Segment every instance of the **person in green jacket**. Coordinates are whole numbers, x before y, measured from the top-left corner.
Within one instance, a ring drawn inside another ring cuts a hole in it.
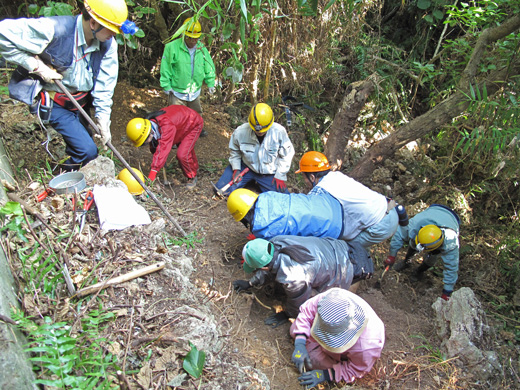
[[[202,109],[200,101],[200,95],[203,82],[207,84],[209,94],[215,93],[215,66],[208,50],[199,40],[201,33],[201,25],[199,21],[193,21],[192,18],[187,18],[183,24],[188,25],[182,37],[166,44],[161,62],[160,73],[160,84],[168,96],[168,105],[184,105],[196,111],[202,116]],[[208,133],[203,130],[200,136],[206,136]]]

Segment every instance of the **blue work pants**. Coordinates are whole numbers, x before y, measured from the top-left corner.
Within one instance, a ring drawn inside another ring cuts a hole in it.
[[[287,187],[284,191],[278,191],[276,187],[276,183],[274,180],[274,174],[270,175],[259,174],[250,170],[243,176],[241,181],[232,185],[229,189],[225,191],[225,195],[229,195],[230,193],[236,189],[245,187],[249,183],[252,181],[256,182],[260,188],[261,192],[273,191],[277,192],[288,193]],[[233,170],[229,164],[220,178],[216,184],[217,189],[221,189],[233,179]],[[242,162],[240,171],[243,171],[247,166]]]
[[[55,103],[53,106],[50,119],[50,123],[55,130],[61,134],[66,144],[66,152],[70,157],[64,162],[63,167],[66,170],[77,170],[81,167],[97,157],[98,153],[98,149],[93,139],[87,123],[79,111],[71,111],[64,108]]]

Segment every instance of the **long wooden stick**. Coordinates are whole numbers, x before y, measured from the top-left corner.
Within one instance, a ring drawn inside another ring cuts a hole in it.
[[[80,298],[85,296],[96,292],[101,289],[118,284],[131,280],[144,275],[162,270],[165,266],[165,262],[162,262],[132,271],[126,274],[110,279],[107,281],[98,283],[88,287],[82,289],[78,291],[75,296]]]
[[[188,235],[185,232],[177,222],[170,214],[163,205],[156,197],[153,193],[144,183],[140,178],[134,171],[122,156],[111,143],[110,141],[106,143],[106,146],[110,148],[118,159],[119,159],[132,175],[136,180],[143,188],[154,202],[156,203],[166,216],[181,233],[185,237]],[[68,90],[62,83],[60,80],[54,80],[55,84],[66,94],[69,99],[92,127],[98,135],[101,135],[101,132],[98,127],[86,112],[81,106],[74,98]]]

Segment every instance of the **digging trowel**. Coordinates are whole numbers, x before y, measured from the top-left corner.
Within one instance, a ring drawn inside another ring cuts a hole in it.
[[[396,264],[395,263],[394,270],[398,271],[399,272],[406,266],[410,264],[410,260],[417,252],[416,250],[412,248],[408,248],[408,250],[405,256],[404,260],[401,260],[403,261]],[[381,275],[377,281],[374,288],[381,289],[381,282],[384,276],[391,266],[392,265],[387,265]]]
[[[245,174],[250,170],[247,166],[242,172],[241,172],[233,179],[230,182],[220,189],[216,187],[216,186],[213,182],[212,184],[215,190],[217,195],[222,198],[226,197],[225,196],[225,192],[234,184],[240,181]]]

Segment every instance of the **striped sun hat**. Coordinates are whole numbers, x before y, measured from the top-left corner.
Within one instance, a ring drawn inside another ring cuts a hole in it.
[[[343,353],[353,346],[360,336],[367,324],[368,320],[362,307],[355,302],[351,297],[349,291],[337,288],[328,291],[324,297],[319,302],[317,308],[317,313],[311,329],[311,335],[322,347],[331,352],[338,353]]]

